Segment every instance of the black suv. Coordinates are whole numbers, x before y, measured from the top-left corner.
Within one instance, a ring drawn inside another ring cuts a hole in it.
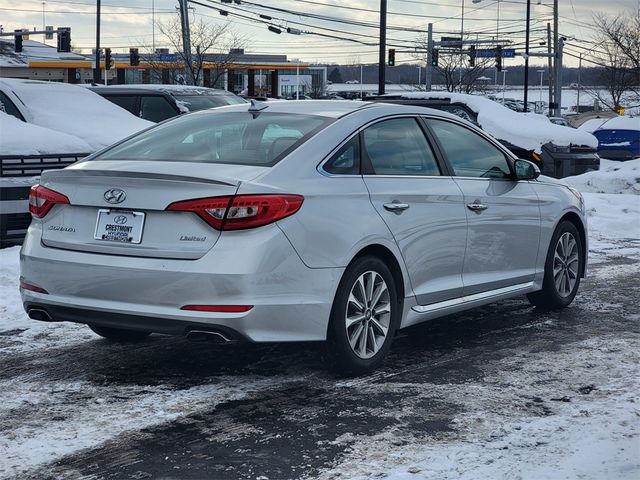
[[[146,85],[95,86],[89,88],[94,92],[141,118],[154,122],[159,122],[178,115],[204,109],[247,102],[229,91],[193,86],[144,84]]]
[[[559,146],[550,142],[543,145],[540,154],[517,146],[504,139],[497,138],[501,143],[519,158],[530,160],[537,164],[544,175],[557,178],[576,175],[590,171],[599,169],[600,159],[595,148],[574,145],[568,146]],[[477,119],[477,114],[465,103],[445,98],[411,98],[406,96],[389,94],[381,96],[370,96],[363,99],[366,101],[379,102],[417,106],[422,106],[448,112],[464,119],[482,128]]]

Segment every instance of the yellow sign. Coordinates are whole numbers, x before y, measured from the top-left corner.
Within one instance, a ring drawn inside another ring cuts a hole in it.
[[[620,115],[624,115],[625,113],[625,108],[621,106],[614,111]]]

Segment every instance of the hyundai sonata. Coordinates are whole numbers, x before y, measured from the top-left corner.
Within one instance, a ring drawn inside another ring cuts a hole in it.
[[[421,107],[341,101],[257,102],[186,115],[150,128],[62,170],[43,173],[40,185],[33,186],[29,201],[33,220],[21,251],[21,292],[26,312],[35,320],[83,322],[99,335],[114,340],[140,340],[154,332],[222,342],[326,341],[332,366],[353,375],[371,370],[386,357],[396,330],[436,317],[526,293],[532,304],[553,309],[571,304],[587,265],[587,240],[584,207],[580,193],[551,179],[540,177],[536,165],[516,157],[485,133],[458,117]]]

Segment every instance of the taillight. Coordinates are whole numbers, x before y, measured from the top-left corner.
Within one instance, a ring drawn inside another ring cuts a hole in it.
[[[254,228],[272,223],[287,217],[297,212],[303,203],[304,197],[299,195],[264,194],[262,195],[244,195],[196,199],[172,203],[166,209],[173,211],[187,211],[195,213],[217,230],[234,230]]]
[[[31,187],[29,195],[29,210],[32,216],[38,218],[44,218],[47,214],[55,204],[69,204],[69,200],[65,195],[37,184]]]

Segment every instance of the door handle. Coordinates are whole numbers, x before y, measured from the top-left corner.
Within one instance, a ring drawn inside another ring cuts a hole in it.
[[[392,203],[387,203],[383,204],[383,206],[386,210],[399,214],[406,210],[410,207],[410,205],[406,203],[400,203],[394,202]]]
[[[467,204],[467,208],[475,212],[480,212],[485,210],[489,207],[487,205],[479,203],[470,203],[472,204]]]

